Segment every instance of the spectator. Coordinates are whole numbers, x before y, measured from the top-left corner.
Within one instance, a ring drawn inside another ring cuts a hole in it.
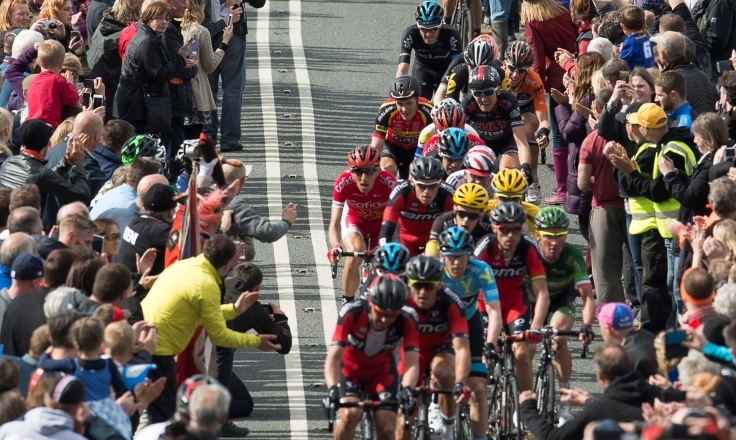
[[[166,386],[160,397],[149,406],[149,419],[153,424],[168,420],[175,412],[176,374],[174,357],[185,350],[196,330],[196,323],[202,322],[208,336],[216,346],[248,348],[258,347],[265,351],[277,350],[282,348],[269,342],[276,339],[276,335],[263,335],[259,336],[234,332],[226,328],[225,322],[243,313],[255,300],[257,295],[243,294],[231,305],[220,307],[220,278],[229,273],[236,256],[236,248],[232,240],[222,235],[216,235],[205,242],[203,253],[197,257],[179,261],[166,269],[159,277],[142,303],[144,317],[158,329],[158,344],[153,361],[159,368],[148,373],[152,381],[160,377],[167,377]]]
[[[606,62],[610,61],[613,57],[613,47],[610,41],[604,38],[598,37],[592,39],[588,45],[587,51],[600,53],[603,57]]]
[[[63,204],[75,201],[82,201],[88,204],[90,197],[89,186],[84,169],[81,164],[84,158],[84,153],[82,144],[75,140],[71,150],[64,159],[53,169],[44,168],[44,154],[50,135],[50,127],[46,124],[39,120],[30,120],[25,122],[21,130],[24,141],[24,147],[21,155],[12,157],[5,162],[0,170],[0,185],[5,188],[16,188],[24,184],[33,183],[38,186],[41,193],[41,201],[44,206],[48,196],[58,197]],[[67,180],[64,176],[70,169],[72,173],[71,179]]]
[[[0,361],[0,394],[4,393],[11,390],[18,389],[20,378],[20,372],[19,368],[12,360],[1,358]]]
[[[26,411],[25,403],[23,397],[18,390],[11,390],[4,393],[0,394],[0,426],[13,421],[23,416]]]
[[[125,229],[130,223],[134,219],[141,215],[141,210],[144,206],[143,200],[153,186],[160,184],[167,185],[168,181],[165,177],[159,174],[153,174],[142,178],[137,186],[136,197],[133,203],[130,203],[127,208],[116,208],[108,210],[105,214],[99,216],[114,220],[118,226],[119,230],[124,234]]]
[[[680,318],[680,322],[695,330],[699,328],[708,318],[716,313],[713,307],[713,300],[715,295],[713,279],[704,268],[693,268],[685,271],[682,278],[682,285],[680,290],[685,307],[685,311]]]
[[[0,31],[9,32],[16,29],[28,29],[30,24],[30,12],[28,4],[28,0],[13,0],[0,5]]]
[[[67,247],[79,246],[84,248],[91,249],[94,233],[96,229],[96,225],[86,216],[79,214],[73,214],[63,218],[59,225],[59,241]]]
[[[572,20],[578,27],[577,34],[576,49],[578,54],[582,54],[590,50],[589,46],[594,37],[591,29],[592,21],[599,16],[592,1],[576,0],[572,0],[569,7]]]
[[[12,132],[13,124],[13,115],[9,113],[6,109],[0,107],[0,166],[7,158],[12,157],[13,153],[8,146]]]
[[[0,343],[4,345],[4,353],[15,356],[21,356],[32,350],[29,344],[36,329],[45,324],[47,320],[44,310],[45,298],[49,292],[64,284],[71,267],[75,259],[75,253],[70,250],[61,250],[55,252],[48,257],[44,264],[44,286],[35,291],[17,297],[8,305],[0,336]]]
[[[133,125],[121,120],[110,120],[104,126],[101,133],[101,141],[92,153],[92,156],[96,159],[100,166],[102,172],[108,181],[112,178],[114,171],[122,165],[121,152],[123,146],[127,140],[134,136],[135,133]]]
[[[118,187],[124,184],[127,177],[128,172],[130,168],[130,164],[119,166],[113,173],[111,179],[107,182],[103,186],[98,193],[93,199],[90,206],[93,209],[97,202],[110,190]]]
[[[736,5],[729,1],[725,0],[711,0],[709,1],[697,0],[690,5],[690,10],[693,11],[693,19],[697,24],[700,31],[710,52],[710,56],[712,64],[712,73],[717,80],[719,75],[716,68],[716,62],[730,58],[733,49],[736,49],[736,36],[732,31],[732,21],[729,17],[733,17],[736,12]]]
[[[713,77],[712,61],[705,38],[700,32],[697,25],[685,0],[669,0],[668,3],[672,9],[673,13],[669,13],[662,16],[659,21],[659,34],[669,31],[678,32],[686,36],[693,42],[695,47],[694,62],[698,68],[702,70],[708,77]]]
[[[33,86],[28,91],[28,119],[41,119],[55,129],[62,120],[63,106],[76,106],[80,99],[74,84],[70,82],[73,75],[68,71],[64,76],[60,74],[64,60],[64,48],[59,42],[52,40],[46,40],[38,45],[38,64],[41,68],[41,72],[33,81]]]
[[[732,71],[728,71],[721,75],[721,76],[718,80],[718,84],[720,87],[720,93],[719,100],[717,104],[719,115],[721,115],[724,119],[728,128],[729,138],[736,139],[736,72]]]
[[[31,207],[25,206],[14,210],[10,215],[8,221],[8,234],[19,232],[22,232],[31,235],[43,234],[43,225],[41,221],[39,210]]]
[[[10,211],[26,206],[34,208],[40,212],[41,208],[41,197],[39,189],[35,184],[26,184],[12,190],[10,197],[10,203],[9,207]]]
[[[20,368],[20,375],[18,388],[23,398],[27,397],[30,380],[31,376],[38,366],[38,360],[43,353],[50,347],[48,326],[44,324],[33,331],[30,341],[30,347],[27,353],[20,357],[3,354],[4,358],[12,359]]]
[[[703,245],[704,252],[710,262],[715,259],[721,258],[731,262],[736,261],[736,221],[728,219],[718,222],[713,229],[713,236],[706,239]]]
[[[118,250],[121,240],[121,234],[116,224],[113,220],[105,218],[101,218],[94,221],[97,228],[96,235],[102,236],[104,239],[103,255],[107,256],[108,262],[112,262],[112,259],[118,254]]]
[[[10,212],[10,199],[12,190],[8,189],[0,189],[0,231],[4,231],[0,235],[0,239],[3,239],[7,237],[7,225],[8,219]]]
[[[131,164],[125,179],[125,183],[110,190],[96,203],[90,213],[91,218],[95,220],[100,217],[107,217],[108,212],[114,209],[126,209],[136,200],[137,188],[143,178],[152,175],[160,174],[161,168],[159,164],[154,160],[149,158],[136,158]]]
[[[685,36],[676,32],[667,31],[659,36],[655,50],[658,63],[662,72],[675,71],[681,74],[685,79],[687,94],[687,100],[694,109],[697,114],[713,111],[717,96],[716,91],[709,77],[686,60],[686,49]]]
[[[94,283],[91,292],[82,291],[76,286],[78,290],[74,291],[62,301],[60,309],[73,309],[85,316],[90,316],[102,304],[111,304],[122,309],[124,301],[132,294],[132,275],[126,267],[118,263],[107,264],[103,266],[99,263],[99,259],[88,260],[90,266],[87,272],[93,275]],[[74,265],[69,276],[73,275]]]
[[[138,31],[128,46],[123,61],[120,82],[115,98],[113,116],[131,123],[136,129],[136,133],[144,133],[146,128],[145,106],[141,105],[144,101],[144,91],[141,86],[145,87],[145,93],[163,97],[170,97],[168,85],[169,81],[178,75],[185,67],[185,59],[189,49],[188,45],[181,47],[178,51],[176,56],[170,57],[161,36],[164,34],[171,19],[171,11],[169,6],[162,2],[157,1],[150,4],[142,13]]]
[[[669,122],[669,127],[685,127],[690,128],[693,122],[697,118],[697,114],[687,101],[687,86],[683,76],[674,70],[661,73],[655,84],[655,102],[663,108],[667,114]]]
[[[11,269],[14,262],[21,254],[37,254],[36,246],[32,239],[28,234],[22,233],[10,234],[0,248],[0,289],[9,288],[12,283]]]
[[[11,270],[12,283],[10,287],[0,290],[0,328],[1,328],[7,308],[12,299],[37,290],[40,286],[43,276],[44,261],[37,255],[29,253],[25,253],[18,256],[13,263]]]
[[[49,38],[53,38],[60,42],[65,50],[73,53],[78,56],[82,56],[84,52],[84,41],[81,35],[72,36],[72,31],[76,30],[72,23],[72,17],[74,13],[71,0],[45,0],[38,15],[39,19],[52,19],[57,21],[57,29],[53,32],[49,32]]]
[[[281,222],[271,222],[257,214],[247,202],[245,196],[237,195],[228,206],[225,215],[229,217],[231,226],[225,233],[230,237],[242,241],[245,246],[245,261],[252,261],[255,256],[255,250],[254,239],[267,243],[275,242],[284,236],[291,228],[297,218],[296,206],[290,203],[283,209]],[[227,185],[230,185],[237,180],[241,183],[235,194],[239,195],[247,179],[245,167],[241,164],[237,166],[228,163],[222,166]]]
[[[5,78],[3,85],[2,95],[0,97],[0,105],[7,108],[10,112],[20,110],[24,105],[25,98],[22,86],[24,78],[31,73],[28,65],[36,56],[35,44],[44,41],[43,35],[39,32],[32,30],[24,30],[16,34],[13,44],[11,58],[15,61],[8,65],[4,65],[5,69],[2,72]],[[23,64],[14,62],[22,57]],[[11,75],[8,70],[16,73]],[[16,64],[11,70],[10,66]]]
[[[621,27],[625,35],[627,36],[620,48],[619,58],[627,62],[630,71],[639,66],[646,68],[656,67],[651,44],[648,34],[644,32],[645,26],[645,13],[641,8],[634,6],[625,8],[621,12]]]
[[[85,420],[77,418],[81,415],[86,416],[85,411],[80,411],[84,405],[85,391],[84,385],[76,377],[69,375],[55,380],[50,390],[44,394],[44,406],[32,409],[25,416],[23,421],[16,421],[0,426],[0,438],[7,439],[22,436],[29,438],[45,438],[47,433],[51,433],[57,438],[63,438],[67,440],[84,440],[85,437],[75,432],[76,426]]]

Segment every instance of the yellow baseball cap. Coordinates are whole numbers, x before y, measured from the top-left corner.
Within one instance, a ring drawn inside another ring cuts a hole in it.
[[[639,125],[640,125],[646,128],[661,128],[667,125],[668,120],[666,114],[662,108],[653,103],[646,103],[641,106],[635,115]]]

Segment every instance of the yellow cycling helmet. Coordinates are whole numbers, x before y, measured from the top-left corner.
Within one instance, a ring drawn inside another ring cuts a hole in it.
[[[523,173],[519,170],[515,169],[504,169],[496,174],[492,181],[492,187],[496,193],[522,195],[526,190],[528,185]]]
[[[480,185],[473,183],[466,183],[459,186],[456,190],[453,196],[453,202],[457,205],[472,209],[477,209],[482,210],[486,208],[488,204],[489,198],[488,192]]]

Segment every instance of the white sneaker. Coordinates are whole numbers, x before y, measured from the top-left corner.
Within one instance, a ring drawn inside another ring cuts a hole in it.
[[[441,411],[439,404],[432,402],[429,407],[429,423],[431,431],[435,433],[442,431],[443,427],[443,423]]]
[[[562,426],[566,423],[573,419],[573,416],[571,412],[571,407],[568,405],[561,405],[559,410],[559,414],[558,427]]]
[[[484,16],[483,20],[483,24],[489,25],[490,23],[490,17],[486,16]]]
[[[527,190],[526,197],[526,201],[535,205],[540,205],[542,200],[542,196],[537,184],[532,184]]]
[[[447,425],[443,424],[442,429],[441,427],[440,439],[443,440],[454,440],[454,424],[452,425]]]

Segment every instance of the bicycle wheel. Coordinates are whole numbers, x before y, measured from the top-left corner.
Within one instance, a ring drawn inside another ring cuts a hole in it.
[[[501,413],[502,403],[501,399],[503,386],[503,380],[500,375],[496,375],[491,379],[494,381],[488,394],[488,427],[487,438],[490,440],[499,440],[501,437]]]
[[[549,363],[544,368],[540,375],[536,389],[538,396],[538,410],[542,417],[553,423],[556,423],[555,405],[555,381],[556,373],[553,364]]]
[[[417,412],[417,417],[413,429],[412,439],[417,440],[429,440],[430,436],[429,419],[429,407],[431,399],[431,396],[421,396],[419,399],[419,404]]]
[[[503,404],[503,419],[504,431],[501,436],[505,439],[523,440],[523,427],[521,423],[521,418],[518,406],[519,396],[518,380],[514,374],[508,374],[505,378],[504,397]]]
[[[368,410],[364,412],[360,425],[360,432],[362,440],[374,440],[373,420],[373,416],[372,411]]]
[[[473,440],[473,436],[472,423],[470,418],[469,407],[467,403],[465,403],[458,405],[454,427],[454,436],[455,440]]]

